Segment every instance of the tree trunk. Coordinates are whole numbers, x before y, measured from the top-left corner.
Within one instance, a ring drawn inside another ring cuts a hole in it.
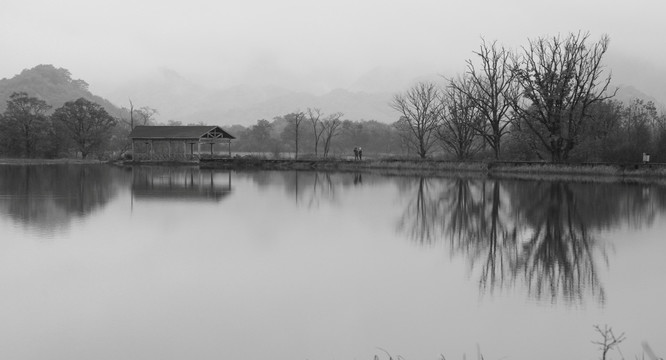
[[[426,149],[422,146],[421,146],[419,151],[419,155],[421,159],[425,159],[427,155],[427,153]]]
[[[496,142],[494,147],[495,157],[496,160],[500,160],[501,154],[501,148],[500,137],[498,136],[497,135],[495,140]]]

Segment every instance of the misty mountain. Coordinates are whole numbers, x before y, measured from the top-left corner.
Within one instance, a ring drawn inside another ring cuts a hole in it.
[[[377,67],[363,74],[350,85],[349,89],[353,91],[373,93],[380,93],[384,92],[395,93],[403,91],[418,82],[425,82],[444,83],[445,81],[442,74],[434,73],[423,73],[415,70],[409,71],[402,69],[395,68]]]
[[[265,87],[261,88],[245,86],[237,86],[222,90],[208,88],[188,80],[171,70],[163,69],[156,75],[132,81],[116,89],[107,95],[115,103],[128,107],[130,98],[136,108],[146,106],[158,110],[157,119],[162,122],[173,120],[185,123],[197,123],[202,121],[206,123],[224,125],[224,124],[247,123],[247,121],[231,121],[221,115],[238,108],[246,108],[254,104],[285,95],[291,92],[277,87]]]
[[[642,91],[631,85],[621,84],[622,85],[615,86],[618,91],[613,99],[623,102],[626,105],[630,104],[633,100],[638,99],[644,100],[646,102],[650,101],[654,103],[657,109],[666,109],[665,104],[653,96],[649,95]]]
[[[275,116],[282,115],[298,110],[304,111],[308,108],[320,108],[326,114],[337,112],[343,112],[345,119],[360,120],[375,120],[386,123],[397,121],[398,116],[389,105],[392,95],[388,93],[378,93],[374,94],[361,92],[351,92],[340,88],[320,96],[304,93],[292,93],[267,100],[248,107],[232,109],[222,114],[223,118],[235,119],[240,123],[254,123],[258,119],[270,119]]]
[[[106,96],[110,101],[89,91],[85,80],[73,80],[68,70],[50,65],[39,65],[31,69],[27,69],[10,79],[0,79],[0,112],[5,110],[7,100],[12,92],[23,91],[44,100],[56,109],[66,102],[82,97],[100,104],[113,116],[119,116],[123,113],[119,106],[128,107],[130,98],[136,108],[147,106],[159,110],[157,120],[164,123],[170,120],[180,121],[184,124],[202,122],[207,124],[226,126],[237,124],[246,126],[254,124],[260,119],[271,119],[297,110],[304,111],[308,108],[320,108],[325,114],[344,112],[344,118],[354,120],[375,120],[386,123],[394,122],[400,116],[388,105],[396,92],[405,90],[417,81],[442,81],[442,76],[435,74],[426,74],[410,77],[414,74],[394,72],[384,69],[375,69],[362,76],[351,86],[353,90],[337,89],[321,95],[289,90],[275,86],[235,86],[224,89],[211,89],[188,80],[173,71],[163,70],[155,76],[135,80],[122,86]],[[652,96],[653,92],[645,92],[630,81],[618,86],[617,100],[627,103],[636,98],[654,102],[658,109],[665,109],[665,104],[661,97]],[[627,79],[626,67],[619,66],[619,71],[614,71],[614,82]],[[629,78],[640,79],[642,84],[654,88],[638,70]],[[663,74],[655,74],[658,81]]]
[[[62,106],[66,102],[75,100],[82,97],[86,99],[102,105],[112,116],[121,116],[121,110],[109,101],[99,96],[92,94],[88,89],[88,85],[85,81],[78,79],[72,79],[69,70],[62,68],[57,68],[52,65],[38,65],[31,69],[25,69],[19,74],[10,79],[4,78],[0,80],[0,112],[5,112],[7,101],[12,93],[17,92],[26,92],[29,96],[33,96],[45,101],[52,106],[51,111]]]
[[[392,122],[397,120],[397,114],[388,106],[393,93],[385,92],[372,93],[360,91],[355,92],[339,89],[321,95],[289,90],[275,86],[254,86],[244,85],[221,89],[211,89],[192,82],[169,70],[162,70],[158,75],[135,81],[118,88],[107,96],[116,103],[128,103],[128,99],[132,99],[135,107],[147,106],[158,110],[158,121],[165,122],[171,120],[180,121],[185,124],[201,122],[220,125],[240,124],[245,126],[253,124],[260,119],[269,119],[299,110],[304,111],[308,108],[321,108],[325,114],[343,112],[345,118],[356,120],[375,120],[383,122]]]
[[[607,67],[612,73],[613,84],[622,84],[618,93],[618,97],[630,97],[634,93],[638,97],[647,101],[654,101],[658,109],[662,109],[666,110],[666,83],[666,69],[662,66],[658,66],[648,60],[635,57],[631,55],[619,53],[609,53],[607,59]],[[623,88],[627,88],[626,94],[622,94]]]

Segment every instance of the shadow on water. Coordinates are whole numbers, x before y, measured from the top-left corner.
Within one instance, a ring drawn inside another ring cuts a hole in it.
[[[60,164],[56,165],[0,166],[0,212],[15,221],[28,226],[39,231],[48,232],[67,227],[73,219],[85,217],[104,206],[116,196],[119,189],[127,176],[127,172],[120,169],[102,165],[89,165]]]
[[[581,303],[589,296],[602,305],[606,302],[604,288],[598,274],[598,266],[608,266],[608,243],[599,238],[602,231],[626,226],[637,227],[652,223],[666,208],[666,189],[657,186],[614,184],[587,184],[540,181],[505,181],[482,179],[437,179],[421,177],[402,181],[400,188],[407,201],[405,209],[397,225],[398,230],[419,244],[427,246],[439,244],[448,245],[451,256],[465,256],[472,275],[477,279],[482,293],[511,289],[517,286],[525,287],[529,297],[538,301]]]
[[[212,201],[216,202],[222,200],[231,194],[232,190],[231,171],[201,170],[197,167],[162,167],[153,166],[149,167],[132,167],[132,179],[131,192],[133,201],[155,200],[182,201]]]

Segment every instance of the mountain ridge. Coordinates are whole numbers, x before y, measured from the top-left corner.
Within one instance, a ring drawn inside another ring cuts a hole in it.
[[[6,103],[12,93],[17,92],[26,92],[29,96],[33,96],[45,101],[51,106],[50,112],[60,107],[66,102],[82,98],[95,102],[103,106],[110,115],[118,117],[122,115],[122,110],[106,99],[102,97],[91,93],[88,89],[88,83],[80,79],[72,79],[69,70],[62,68],[56,68],[55,66],[47,64],[42,64],[29,69],[25,69],[20,73],[9,79],[6,78],[0,79],[0,112],[4,112],[6,108]]]

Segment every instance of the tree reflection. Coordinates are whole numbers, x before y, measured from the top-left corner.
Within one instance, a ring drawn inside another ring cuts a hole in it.
[[[606,243],[598,238],[600,231],[627,224],[635,226],[651,222],[664,208],[664,190],[654,187],[629,186],[620,184],[575,184],[563,182],[525,182],[479,179],[435,179],[422,177],[401,183],[402,192],[410,195],[403,214],[398,222],[398,229],[419,244],[426,245],[445,243],[449,245],[451,256],[466,256],[471,274],[476,274],[482,293],[513,288],[518,285],[525,287],[529,296],[538,300],[563,301],[570,303],[581,303],[587,295],[604,304],[605,294],[598,272],[599,263],[608,264]],[[651,196],[639,196],[646,192]]]
[[[398,229],[408,234],[410,238],[422,245],[433,244],[438,241],[438,235],[443,229],[439,227],[444,224],[444,212],[445,207],[438,201],[442,198],[437,194],[442,192],[442,185],[429,178],[420,177],[416,178],[402,179],[402,187],[404,191],[409,193],[408,201],[406,209],[398,223]]]
[[[468,257],[468,263],[471,270],[480,269],[480,286],[491,290],[504,281],[512,270],[511,265],[515,263],[516,227],[509,216],[509,211],[502,201],[499,182],[488,183],[482,180],[454,179],[436,179],[420,177],[414,187],[416,193],[408,203],[406,209],[398,223],[398,228],[418,243],[431,245],[448,240],[451,255],[463,254]]]
[[[580,204],[584,203],[575,197],[570,185],[563,182],[539,183],[535,186],[526,185],[517,195],[521,198],[517,203],[516,211],[521,217],[527,230],[522,239],[515,273],[520,275],[530,294],[539,299],[549,299],[554,302],[560,297],[569,302],[582,302],[586,292],[602,304],[605,300],[605,293],[597,272],[597,258],[601,258],[608,264],[606,248],[603,242],[599,241],[591,232],[589,223],[585,221],[586,217]]]
[[[457,192],[451,196],[451,220],[447,233],[450,239],[452,254],[462,253],[468,255],[470,269],[480,268],[479,286],[483,289],[492,291],[506,281],[511,279],[514,272],[516,254],[517,228],[515,223],[509,214],[508,204],[503,201],[499,181],[488,182],[482,181],[474,183],[461,179],[456,182]]]
[[[296,205],[311,208],[316,208],[320,206],[322,202],[335,202],[337,198],[337,188],[341,186],[340,179],[334,178],[340,175],[326,172],[294,171],[286,171],[273,173],[274,184],[282,184],[287,194],[293,197]]]
[[[279,187],[283,188],[286,194],[291,197],[297,206],[303,206],[309,208],[317,208],[323,204],[334,203],[338,201],[339,192],[343,189],[368,185],[371,186],[379,183],[392,181],[388,178],[367,173],[355,173],[316,171],[247,171],[237,173],[237,176],[250,178],[255,184],[261,188],[270,187]]]
[[[59,228],[66,227],[73,218],[86,216],[105,205],[116,196],[120,183],[127,174],[120,169],[102,165],[30,165],[26,166],[0,166],[0,211],[13,220],[39,230],[49,232]]]

